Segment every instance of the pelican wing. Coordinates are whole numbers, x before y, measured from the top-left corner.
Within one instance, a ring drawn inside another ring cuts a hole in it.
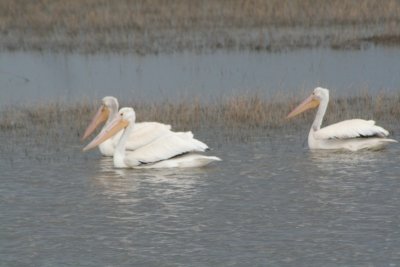
[[[170,125],[154,122],[143,122],[141,123],[136,123],[133,130],[128,139],[126,147],[127,150],[135,150],[146,145],[163,136],[171,133],[171,127]],[[114,146],[116,146],[120,138],[120,135],[114,139]]]
[[[337,123],[328,126],[316,131],[314,135],[316,139],[347,139],[361,137],[370,137],[375,136],[380,137],[384,137],[388,135],[388,131],[383,128],[379,126],[375,125],[375,121],[371,120],[354,119],[350,120],[347,120]]]
[[[179,137],[184,139],[191,143],[195,148],[193,151],[203,152],[210,148],[204,143],[194,138],[193,133],[190,131],[187,132],[178,132],[176,133]]]
[[[128,166],[134,166],[143,163],[152,163],[168,159],[185,153],[199,151],[204,151],[207,146],[203,143],[193,138],[187,138],[192,134],[184,133],[178,133],[170,132],[170,134],[165,135],[146,145],[139,148],[134,151],[127,151],[126,154],[125,161]]]

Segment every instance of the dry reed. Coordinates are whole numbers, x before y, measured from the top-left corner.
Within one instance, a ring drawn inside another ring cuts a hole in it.
[[[279,46],[303,46],[316,45],[327,41],[332,45],[349,44],[356,38],[360,41],[366,40],[380,42],[399,40],[400,2],[395,0],[363,0],[338,0],[326,1],[304,0],[207,0],[203,1],[189,0],[117,0],[113,1],[99,0],[82,1],[78,0],[43,0],[35,1],[13,0],[1,0],[0,5],[0,46],[4,49],[42,49],[65,50],[78,49],[86,51],[110,50],[117,51],[155,52],[185,49],[220,48],[237,48],[272,49]],[[291,29],[282,31],[276,27]],[[326,33],[318,33],[321,27]],[[307,29],[298,31],[299,27]],[[332,26],[338,27],[332,30]]]
[[[272,130],[277,131],[291,129],[298,130],[305,127],[309,127],[315,113],[310,111],[288,121],[285,117],[302,99],[302,97],[288,97],[281,94],[269,99],[264,99],[257,95],[235,96],[211,103],[203,103],[197,100],[174,103],[166,102],[155,104],[136,103],[128,100],[124,105],[134,107],[137,114],[137,121],[156,121],[171,124],[175,130],[206,130],[226,132],[248,135],[257,130],[267,131]],[[0,132],[5,133],[11,133],[21,135],[57,136],[55,138],[79,138],[96,110],[98,103],[79,103],[71,105],[60,103],[53,103],[32,107],[21,108],[11,107],[0,112]],[[366,92],[354,97],[344,98],[332,98],[329,105],[324,124],[333,123],[342,120],[354,118],[373,119],[390,130],[397,130],[400,113],[400,94],[391,95],[383,93],[374,97]]]

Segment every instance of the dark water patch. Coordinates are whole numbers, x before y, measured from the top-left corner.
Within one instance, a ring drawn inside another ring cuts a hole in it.
[[[375,36],[367,38],[364,38],[364,41],[371,42],[377,45],[388,45],[392,46],[397,45],[400,43],[400,37],[399,35],[389,34],[382,34],[384,35]]]

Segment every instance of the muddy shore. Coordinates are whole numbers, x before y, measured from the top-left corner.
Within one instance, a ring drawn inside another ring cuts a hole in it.
[[[9,0],[0,2],[0,50],[27,50],[88,53],[107,52],[135,53],[139,54],[170,53],[185,51],[201,52],[222,49],[269,51],[282,51],[302,48],[329,47],[336,49],[358,49],[371,45],[400,45],[400,2],[392,0],[382,1],[377,0],[355,1],[321,1],[317,2],[310,0],[255,0],[249,1],[241,0],[191,1],[175,0],[163,1],[159,0],[135,1],[118,0],[110,2],[105,0],[97,1],[60,0],[24,1],[13,1]]]

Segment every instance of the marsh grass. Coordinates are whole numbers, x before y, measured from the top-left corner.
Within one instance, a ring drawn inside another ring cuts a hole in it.
[[[218,100],[212,103],[204,103],[198,100],[184,100],[177,102],[148,103],[127,101],[121,105],[134,107],[137,115],[137,121],[156,121],[169,124],[177,131],[209,131],[230,137],[244,137],[249,136],[256,132],[287,131],[309,128],[315,115],[313,111],[306,112],[290,120],[286,120],[286,115],[297,105],[301,102],[306,95],[296,96],[287,96],[283,94],[278,94],[271,98],[266,99],[254,94],[234,96]],[[10,134],[20,136],[35,136],[39,140],[44,140],[48,137],[54,141],[61,140],[78,140],[98,107],[98,103],[92,102],[82,102],[70,105],[63,103],[53,103],[21,108],[12,107],[2,110],[0,114],[0,131],[4,134]],[[342,120],[355,118],[374,119],[390,131],[398,130],[400,113],[400,94],[393,94],[383,93],[373,96],[367,92],[363,92],[354,97],[342,98],[331,98],[327,113],[324,121],[325,125]]]
[[[150,52],[177,51],[184,49],[250,48],[258,50],[297,46],[312,46],[327,42],[336,47],[343,45],[354,45],[354,38],[360,42],[364,41],[381,42],[398,40],[400,20],[400,2],[395,0],[338,0],[326,1],[304,0],[206,0],[202,1],[190,0],[117,0],[113,1],[99,0],[82,1],[78,0],[42,0],[38,1],[4,0],[0,2],[0,29],[1,39],[0,46],[4,49],[22,49],[79,50],[93,52],[104,50],[146,53]]]

